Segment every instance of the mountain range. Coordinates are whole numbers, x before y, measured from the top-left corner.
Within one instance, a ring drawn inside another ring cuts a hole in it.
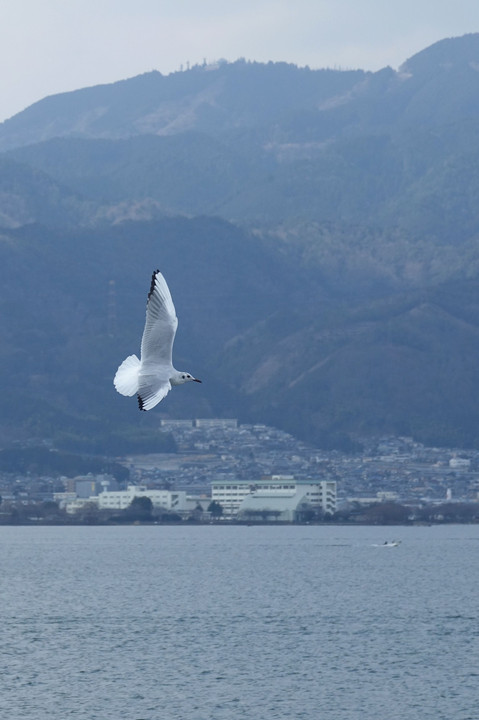
[[[385,433],[406,434],[432,444],[479,446],[479,413],[477,409],[479,330],[479,34],[442,40],[405,61],[398,70],[365,71],[313,70],[283,63],[226,62],[199,66],[166,76],[158,72],[43,99],[0,125],[0,313],[2,413],[0,435],[3,442],[50,437],[58,447],[111,453],[159,448],[158,422],[161,417],[236,416],[245,421],[275,424],[321,447],[354,448],[362,436]],[[155,411],[139,414],[135,402],[116,395],[111,380],[121,359],[139,349],[149,277],[160,266],[171,287],[180,321],[174,361],[204,380],[203,386],[175,389]]]

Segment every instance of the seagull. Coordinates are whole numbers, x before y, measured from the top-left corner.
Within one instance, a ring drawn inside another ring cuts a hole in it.
[[[120,394],[127,396],[137,395],[139,408],[143,411],[151,410],[165,397],[173,386],[180,385],[190,381],[202,382],[188,373],[176,370],[172,363],[172,349],[178,323],[172,298],[167,283],[159,270],[155,270],[152,275],[150,290],[148,294],[146,313],[146,320],[141,343],[141,360],[134,354],[127,357],[118,368],[113,381],[116,389]]]

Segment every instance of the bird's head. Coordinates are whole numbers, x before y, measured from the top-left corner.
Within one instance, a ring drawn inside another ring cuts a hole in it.
[[[173,385],[178,385],[186,383],[192,381],[201,383],[202,381],[192,376],[191,373],[178,371],[175,375],[170,381]]]

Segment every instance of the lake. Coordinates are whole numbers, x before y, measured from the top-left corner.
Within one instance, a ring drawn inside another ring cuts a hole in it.
[[[250,720],[477,720],[479,716],[479,526],[435,526],[431,527],[255,526],[133,526],[125,527],[0,527],[1,586],[1,651],[0,700],[5,719],[15,720],[56,718],[82,720],[234,720],[242,718]],[[398,537],[401,546],[387,549],[379,545]]]

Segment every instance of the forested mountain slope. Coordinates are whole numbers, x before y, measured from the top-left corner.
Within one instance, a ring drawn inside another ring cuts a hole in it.
[[[387,67],[379,72],[312,70],[282,63],[221,63],[163,76],[157,71],[116,83],[46,98],[0,125],[0,335],[0,386],[4,400],[2,438],[52,437],[60,444],[113,452],[115,448],[159,442],[157,428],[159,417],[219,415],[273,423],[321,445],[351,447],[361,435],[384,432],[405,433],[432,443],[479,445],[478,391],[479,310],[479,34],[443,40],[409,59],[397,71]],[[178,388],[152,413],[139,414],[135,403],[116,394],[111,381],[117,366],[127,354],[138,351],[149,277],[158,266],[170,282],[180,320],[175,361],[204,379],[203,386]]]

